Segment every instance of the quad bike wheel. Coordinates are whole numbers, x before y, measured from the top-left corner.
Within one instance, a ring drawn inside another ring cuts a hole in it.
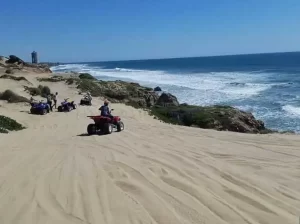
[[[30,110],[31,115],[32,114],[36,113],[35,112],[35,111],[32,107]]]
[[[58,106],[57,110],[58,108],[58,112],[62,112],[63,111],[62,106]]]
[[[88,135],[92,135],[96,134],[96,125],[94,124],[89,124],[87,128]]]
[[[109,123],[105,123],[104,126],[104,130],[103,130],[105,134],[111,134],[113,131],[113,125]]]
[[[76,109],[77,107],[77,105],[75,104],[73,104],[73,109]]]
[[[119,132],[124,130],[124,124],[121,120],[120,122],[118,122],[116,126],[117,126],[117,131]]]
[[[47,114],[47,110],[46,109],[42,109],[44,110],[41,110],[41,115],[43,115]]]

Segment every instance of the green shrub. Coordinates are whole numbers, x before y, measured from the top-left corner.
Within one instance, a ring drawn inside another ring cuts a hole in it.
[[[97,79],[88,73],[80,73],[79,78],[82,79],[86,79],[95,80]]]
[[[0,133],[5,133],[5,134],[9,133],[7,130],[0,127]]]
[[[17,81],[23,81],[30,82],[24,77],[18,77],[10,75],[4,74],[6,75],[2,75],[0,78],[1,79],[9,79]]]
[[[84,79],[79,81],[77,88],[79,89],[83,92],[87,92],[88,91],[90,92],[92,96],[96,97],[104,95],[103,94],[103,90],[98,83],[93,81],[93,80],[88,79]]]
[[[8,74],[14,74],[14,70],[10,68],[6,70],[5,73]]]
[[[15,103],[26,102],[26,103],[30,102],[28,98],[19,95],[10,90],[7,90],[2,93],[0,93],[0,100],[6,100],[10,103]]]
[[[61,76],[51,76],[53,77],[38,78],[37,79],[38,81],[43,82],[59,82],[64,81],[64,78]]]
[[[74,78],[68,78],[67,80],[66,78],[66,82],[68,85],[72,85],[74,82]]]
[[[44,86],[40,85],[39,84],[38,89],[40,89],[41,93],[40,95],[43,97],[46,97],[51,94],[51,91],[49,87],[48,86]]]
[[[24,127],[16,121],[8,117],[0,115],[0,133],[8,133],[8,131],[18,131],[26,128]]]
[[[34,87],[32,87],[24,86],[25,91],[29,92],[30,95],[35,96],[41,95],[41,89]]]
[[[204,107],[188,105],[181,105],[177,107],[168,107],[156,106],[151,109],[151,114],[155,116],[161,120],[169,123],[173,123],[188,126],[194,125],[203,128],[212,128],[215,124],[213,122],[218,121],[224,124],[231,122],[229,114],[235,110],[233,108],[225,106],[220,106]]]
[[[47,97],[47,95],[51,94],[51,91],[49,87],[47,86],[40,85],[37,87],[32,87],[24,86],[25,91],[29,92],[30,95],[34,96],[38,96],[38,95],[43,97]]]

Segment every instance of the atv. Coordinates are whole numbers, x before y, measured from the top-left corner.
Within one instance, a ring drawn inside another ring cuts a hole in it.
[[[77,105],[73,102],[75,101],[68,101],[68,98],[66,99],[62,102],[61,103],[60,107],[59,105],[57,109],[58,109],[58,112],[62,112],[65,111],[70,112],[72,110],[77,108]]]
[[[80,101],[80,105],[86,105],[91,106],[92,104],[91,100],[92,102],[92,99],[87,96],[84,96]]]
[[[50,112],[50,105],[46,103],[45,103],[42,101],[38,102],[32,102],[31,105],[30,113],[33,114],[37,114],[44,115]]]
[[[105,134],[110,134],[112,133],[114,129],[118,131],[119,132],[124,130],[124,124],[119,116],[106,117],[104,116],[86,116],[94,120],[94,123],[87,126],[87,129],[88,135],[93,135],[98,133],[101,132]],[[113,110],[112,108],[111,112]]]

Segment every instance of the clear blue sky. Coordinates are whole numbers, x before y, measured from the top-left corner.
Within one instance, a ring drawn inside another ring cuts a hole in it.
[[[265,52],[300,51],[300,0],[221,0],[212,1],[192,0],[84,0],[32,0],[28,1],[20,0],[8,1],[4,0],[1,4],[0,13],[0,55],[16,54],[25,60],[30,60],[30,53],[34,50],[38,51],[41,61],[54,61],[67,62],[117,60],[156,58],[218,55]]]

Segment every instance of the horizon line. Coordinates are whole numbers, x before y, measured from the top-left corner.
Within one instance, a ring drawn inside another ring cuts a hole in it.
[[[158,58],[139,59],[120,60],[110,60],[98,61],[72,62],[66,62],[62,63],[58,62],[48,62],[51,63],[70,64],[75,64],[80,63],[78,64],[89,63],[100,63],[115,62],[119,62],[142,61],[146,61],[165,60],[183,59],[198,58],[206,58],[221,57],[240,56],[256,55],[271,54],[279,54],[296,53],[300,53],[300,51],[288,51],[286,52],[269,52],[251,53],[233,54],[216,55],[206,56],[190,56],[176,57]]]

